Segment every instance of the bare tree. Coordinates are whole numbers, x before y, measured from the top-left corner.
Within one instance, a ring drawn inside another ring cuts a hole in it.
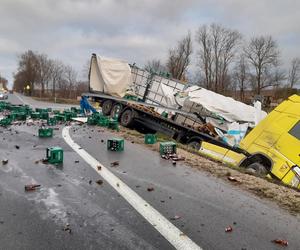
[[[223,92],[229,88],[230,81],[227,80],[231,78],[228,73],[229,68],[236,54],[239,43],[241,39],[241,34],[237,31],[229,29],[214,23],[209,26],[204,25],[199,28],[196,34],[196,40],[200,46],[200,49],[198,53],[199,57],[199,63],[200,67],[204,74],[205,84],[206,88],[211,89],[217,92]]]
[[[147,62],[144,67],[144,69],[148,71],[149,72],[159,73],[162,72],[166,71],[166,68],[159,59],[155,59],[151,60],[147,61]]]
[[[233,72],[233,76],[237,86],[238,86],[240,94],[240,100],[243,101],[244,101],[245,97],[245,91],[247,87],[249,84],[249,66],[243,54],[241,54],[239,59],[235,67]]]
[[[298,83],[300,82],[300,58],[294,58],[291,62],[291,67],[289,71],[288,78],[288,85],[292,88]]]
[[[55,98],[56,96],[56,91],[57,87],[58,87],[62,89],[64,88],[63,78],[64,66],[61,61],[55,60],[51,60],[52,67],[51,68],[51,74],[52,92],[52,97]]]
[[[176,48],[172,49],[169,50],[169,55],[166,66],[168,70],[171,74],[173,78],[181,80],[185,78],[186,71],[188,67],[190,64],[190,57],[192,53],[192,48],[191,33],[189,32],[183,39],[179,41]]]
[[[244,53],[250,64],[253,68],[255,72],[255,92],[260,95],[261,89],[275,85],[266,79],[267,74],[265,73],[270,73],[275,66],[277,65],[279,57],[279,53],[278,48],[276,43],[271,36],[261,36],[259,37],[255,37],[251,39],[249,43],[244,49]]]
[[[71,98],[71,95],[74,89],[77,79],[77,72],[72,68],[73,67],[69,65],[64,67],[64,78],[66,82],[68,89],[68,98]]]
[[[19,90],[23,90],[25,86],[29,85],[30,87],[29,93],[30,95],[33,93],[35,85],[38,83],[39,76],[38,69],[38,58],[36,53],[30,50],[28,50],[19,56],[18,68],[18,72],[14,75],[16,81],[17,78],[18,88]]]
[[[7,79],[1,76],[1,73],[0,76],[0,91],[1,89],[1,88],[6,89],[7,89],[7,83],[8,83]]]

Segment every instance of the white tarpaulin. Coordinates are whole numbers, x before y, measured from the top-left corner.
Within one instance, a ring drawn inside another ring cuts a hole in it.
[[[127,62],[121,60],[109,58],[102,57],[93,55],[91,60],[90,73],[90,87],[92,91],[96,91],[106,93],[114,96],[123,97],[126,93],[126,91],[131,83],[131,70]]]
[[[267,115],[266,112],[259,110],[259,111],[254,107],[235,100],[233,98],[227,97],[205,89],[198,86],[191,86],[185,90],[188,100],[195,103],[200,104],[200,109],[202,107],[218,116],[222,117],[224,119],[229,122],[250,123],[251,125],[255,125],[262,119]],[[258,117],[260,118],[258,121]]]

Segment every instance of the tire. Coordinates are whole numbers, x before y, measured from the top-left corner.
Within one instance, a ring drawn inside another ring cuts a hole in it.
[[[193,150],[198,151],[200,150],[201,146],[201,141],[197,142],[198,141],[192,141],[188,143],[188,147]]]
[[[112,108],[110,114],[113,119],[117,114],[117,116],[118,118],[121,112],[123,107],[122,104],[116,103],[112,106]]]
[[[125,127],[132,127],[134,124],[134,119],[136,116],[136,112],[132,111],[134,110],[128,109],[124,111],[121,115],[120,120],[120,124]]]
[[[107,100],[103,102],[102,107],[102,113],[107,116],[110,115],[112,109],[113,103],[111,100]]]
[[[247,167],[247,171],[248,169],[250,173],[251,172],[258,175],[263,176],[267,175],[268,171],[267,170],[262,164],[258,162],[255,162],[253,163],[248,166]]]

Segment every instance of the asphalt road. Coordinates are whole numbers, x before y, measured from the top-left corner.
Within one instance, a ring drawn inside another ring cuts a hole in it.
[[[0,249],[175,249],[169,242],[111,186],[75,152],[68,146],[62,137],[62,127],[55,131],[54,139],[41,139],[36,136],[38,125],[31,126],[21,125],[8,129],[0,128],[0,159],[9,159],[8,165],[0,165]],[[186,235],[191,240],[204,249],[283,249],[270,241],[279,238],[286,239],[289,243],[288,249],[300,249],[299,232],[300,227],[299,216],[292,216],[272,203],[267,202],[207,174],[190,168],[181,163],[174,166],[168,161],[162,160],[156,152],[151,151],[144,146],[126,141],[124,152],[107,152],[105,141],[115,135],[96,127],[76,126],[70,129],[71,138],[125,183]],[[61,146],[64,150],[64,165],[59,167],[35,161],[45,158],[45,151],[48,146]],[[21,103],[23,99],[29,104],[40,105],[29,98],[19,98],[11,94],[8,100],[14,103]],[[24,192],[24,184],[37,183],[42,185],[41,189],[33,192]],[[112,161],[119,161],[120,165],[116,167],[109,167]],[[232,233],[226,233],[224,228],[230,225],[233,229]],[[72,231],[71,234],[63,229],[68,223]],[[95,182],[100,179],[104,181],[101,186]],[[150,187],[155,188],[151,193],[146,189]],[[42,107],[54,105],[45,103]]]

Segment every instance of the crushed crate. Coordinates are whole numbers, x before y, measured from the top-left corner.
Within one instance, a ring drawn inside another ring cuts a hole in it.
[[[168,142],[161,142],[160,145],[160,155],[165,155],[176,154],[176,143],[170,141]]]
[[[112,119],[108,120],[108,122],[107,127],[113,130],[115,130],[119,131],[119,125],[118,121],[114,119]]]
[[[42,138],[53,137],[53,129],[51,128],[40,128],[38,131],[38,136]]]
[[[27,116],[28,115],[24,112],[19,112],[15,113],[15,119],[18,120],[22,120],[22,121],[26,120]]]
[[[112,138],[107,140],[107,150],[111,151],[115,151],[119,152],[124,151],[124,139],[118,138]]]
[[[157,142],[157,138],[155,134],[146,134],[144,138],[145,144],[155,144]]]
[[[46,157],[48,162],[52,164],[58,164],[63,163],[63,149],[60,147],[49,147],[51,148],[47,148],[46,153]]]

